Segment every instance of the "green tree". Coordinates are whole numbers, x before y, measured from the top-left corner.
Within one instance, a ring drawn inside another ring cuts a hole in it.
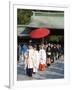
[[[51,41],[54,41],[59,42],[62,38],[62,36],[60,35],[53,35],[48,38],[50,42]]]
[[[33,10],[21,9],[17,9],[17,24],[22,24],[20,25],[24,24],[28,24],[30,22],[32,14],[33,14],[32,11]]]

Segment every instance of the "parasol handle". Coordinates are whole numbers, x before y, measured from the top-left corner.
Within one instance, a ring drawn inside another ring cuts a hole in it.
[[[42,39],[42,43],[44,43],[44,36]]]

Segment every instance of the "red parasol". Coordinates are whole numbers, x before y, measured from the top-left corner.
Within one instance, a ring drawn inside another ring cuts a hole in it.
[[[31,32],[30,31],[30,35],[29,33],[30,37],[36,39],[43,38],[49,34],[50,32],[48,29],[44,28],[39,28],[37,29],[36,29]]]

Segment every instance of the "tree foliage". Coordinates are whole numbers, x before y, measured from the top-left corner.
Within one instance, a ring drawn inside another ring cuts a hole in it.
[[[23,25],[24,24],[28,24],[30,21],[31,17],[33,13],[32,14],[32,10],[22,9],[17,9],[17,24],[19,24]]]
[[[60,35],[56,36],[58,35],[53,35],[48,38],[49,40],[50,41],[54,41],[59,42],[62,38],[62,36]]]

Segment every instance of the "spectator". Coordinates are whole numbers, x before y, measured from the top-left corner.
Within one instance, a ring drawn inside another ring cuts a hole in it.
[[[50,66],[51,62],[51,47],[49,42],[46,52],[47,56],[47,62],[46,60],[47,66],[47,67]]]
[[[23,55],[24,67],[24,73],[27,74],[27,70],[28,60],[28,47],[24,44],[22,51],[23,49]]]
[[[52,43],[51,45],[51,63],[55,62],[54,61],[54,47]]]

